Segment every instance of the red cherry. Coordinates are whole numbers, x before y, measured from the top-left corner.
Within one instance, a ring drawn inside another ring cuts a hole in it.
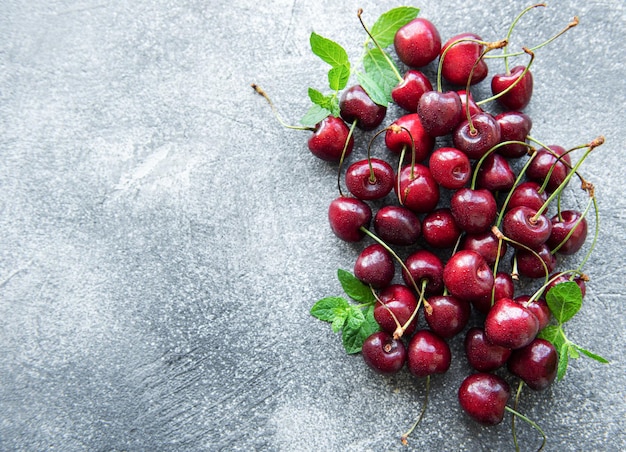
[[[503,419],[506,405],[511,393],[509,384],[505,380],[498,376],[487,373],[476,373],[465,378],[458,390],[458,397],[460,404],[463,409],[471,418],[480,423],[486,425],[495,425],[500,423]]]
[[[387,107],[379,105],[374,102],[360,85],[354,85],[343,92],[339,104],[341,117],[347,122],[351,123],[356,120],[357,122],[357,127],[367,131],[372,130],[379,126],[382,122],[386,114]]]
[[[415,213],[403,206],[397,206],[390,205],[381,207],[374,217],[374,228],[380,239],[389,244],[394,245],[407,246],[415,243],[419,238],[421,231],[421,224],[419,219]]]
[[[315,131],[308,140],[308,147],[312,154],[323,160],[339,162],[349,133],[349,129],[341,118],[332,116],[328,116],[315,126]],[[352,152],[354,144],[354,138],[352,135],[345,152],[346,157]]]
[[[476,234],[467,234],[464,238],[461,245],[461,249],[476,251],[483,256],[483,257],[490,266],[494,265],[498,256],[501,258],[506,254],[507,246],[506,242],[503,240],[500,244],[497,237],[490,231]]]
[[[519,206],[525,206],[537,211],[541,208],[547,199],[547,193],[544,191],[540,193],[539,191],[541,187],[539,183],[531,181],[523,182],[514,189],[506,208],[509,210]]]
[[[408,70],[403,77],[403,81],[393,88],[391,94],[393,101],[402,108],[410,112],[416,112],[419,100],[424,93],[433,89],[431,82],[422,72],[415,70]]]
[[[437,255],[427,250],[422,249],[414,252],[406,258],[405,265],[408,270],[409,274],[404,269],[402,275],[404,280],[407,285],[412,286],[411,277],[416,284],[418,288],[421,288],[422,282],[426,281],[425,294],[439,294],[443,289],[443,264]]]
[[[551,234],[546,244],[553,250],[560,245],[557,252],[564,255],[570,255],[575,253],[581,249],[587,237],[587,222],[586,218],[582,217],[582,213],[574,210],[565,210],[551,218],[552,228]],[[571,233],[571,235],[567,237]]]
[[[359,255],[354,266],[354,275],[362,282],[378,289],[386,287],[390,284],[393,278],[395,271],[394,263],[390,254],[381,244],[372,244],[364,249]]]
[[[532,249],[537,249],[547,241],[550,236],[552,228],[552,224],[548,218],[543,214],[536,216],[536,211],[528,207],[522,206],[511,208],[505,215],[502,224],[502,231],[506,237]]]
[[[450,83],[457,85],[465,86],[469,78],[472,68],[482,53],[484,46],[480,44],[470,41],[454,42],[463,39],[483,40],[478,35],[471,33],[464,33],[451,37],[443,46],[439,55],[444,58],[442,65],[442,76]],[[488,74],[488,67],[484,60],[481,60],[474,69],[470,83],[473,85],[485,79]],[[449,46],[450,50],[445,52]]]
[[[394,39],[394,46],[399,59],[408,66],[413,67],[420,67],[425,66],[435,59],[438,55],[441,48],[441,38],[436,28],[428,19],[416,18],[399,29],[396,33]]]
[[[444,188],[451,189],[458,189],[464,187],[468,182],[472,174],[472,168],[469,159],[465,153],[457,149],[449,147],[443,147],[434,151],[429,158],[429,167],[432,175],[438,184]]]
[[[463,330],[468,323],[471,311],[470,305],[467,301],[459,299],[450,295],[441,295],[428,298],[428,303],[431,309],[425,311],[425,319],[432,331],[443,338],[451,338]]]
[[[502,142],[509,141],[516,141],[525,142],[529,134],[532,127],[532,121],[530,116],[520,112],[510,111],[499,113],[495,118],[500,126]],[[508,158],[515,158],[523,156],[528,153],[529,147],[521,144],[511,143],[498,148],[496,152]]]
[[[454,246],[462,232],[455,220],[449,208],[440,208],[428,213],[424,218],[422,224],[422,234],[425,242],[433,248],[450,248]]]
[[[500,142],[501,137],[500,126],[493,116],[488,113],[485,112],[476,114],[471,117],[471,123],[466,119],[457,126],[453,133],[453,142],[455,147],[462,151],[471,159],[479,159],[485,155],[490,149]]]
[[[431,331],[425,330],[418,330],[411,339],[408,345],[408,350],[407,363],[409,371],[416,377],[425,377],[431,375],[444,373],[449,369],[451,361],[451,352],[447,342]]]
[[[394,339],[391,334],[383,331],[379,331],[372,334],[364,341],[361,353],[366,364],[373,370],[378,373],[387,375],[394,374],[400,371],[406,361],[406,349],[402,341]]]
[[[536,338],[528,345],[518,350],[514,350],[509,359],[507,365],[510,372],[520,378],[532,389],[538,391],[543,390],[550,386],[557,374],[558,357],[557,352],[553,344],[544,339]]]
[[[550,249],[546,244],[542,244],[538,249],[534,250],[534,253],[524,249],[519,249],[516,251],[517,267],[519,274],[531,278],[544,278],[546,275],[546,268],[548,275],[554,271],[556,264],[556,257],[551,253]]]
[[[428,91],[422,95],[418,103],[417,112],[420,117],[423,126],[429,135],[434,137],[443,136],[449,133],[460,123],[463,118],[462,106],[460,98],[457,92],[453,91],[446,92],[432,91]]]
[[[417,213],[430,212],[436,207],[440,197],[439,187],[429,170],[426,166],[419,164],[407,165],[402,168],[400,175],[399,188],[398,193],[398,184],[394,184],[394,189],[401,200],[404,206]]]
[[[504,91],[521,77],[521,80],[510,90],[501,96],[497,98],[498,102],[510,110],[521,110],[525,108],[531,100],[533,89],[533,78],[529,69],[522,77],[525,67],[523,66],[516,66],[511,69],[509,74],[498,74],[494,75],[491,81],[491,89],[493,94],[496,95]]]
[[[382,199],[391,191],[395,182],[395,177],[393,168],[385,161],[380,159],[372,158],[362,160],[355,162],[348,167],[345,177],[346,185],[349,191],[357,198],[364,200]]]
[[[364,237],[365,233],[360,228],[362,227],[367,228],[372,218],[372,213],[370,207],[364,202],[356,198],[340,197],[332,201],[329,207],[328,214],[329,222],[332,230],[336,236],[345,241],[350,242],[360,241]]]
[[[385,133],[385,142],[388,149],[395,154],[400,154],[404,148],[409,153],[413,143],[415,147],[415,161],[418,162],[425,160],[429,154],[433,149],[435,142],[434,138],[427,134],[423,127],[419,115],[412,113],[403,116],[394,121]]]
[[[513,298],[514,294],[514,285],[512,277],[509,273],[498,272],[494,280],[493,298],[491,293],[484,297],[479,299],[472,300],[472,306],[478,311],[486,315],[490,310],[492,306],[492,299],[495,301],[504,298]]]
[[[417,300],[412,291],[406,286],[399,284],[391,284],[380,292],[374,310],[374,318],[383,330],[393,334],[398,328],[397,320],[401,327],[410,319],[418,305]],[[406,328],[404,332],[407,336],[412,334],[415,330],[417,325],[417,314]]]
[[[494,223],[497,213],[497,205],[494,196],[489,190],[479,189],[461,188],[453,194],[450,203],[450,208],[457,223],[463,230],[470,234],[478,234],[489,230]]]
[[[529,310],[525,307],[508,298],[502,298],[494,304],[485,319],[484,326],[486,338],[493,344],[512,349],[517,349],[528,345],[536,336],[539,330],[539,325],[537,317]]]
[[[523,305],[533,313],[538,320],[539,324],[539,332],[548,325],[550,321],[551,316],[551,312],[545,300],[541,299],[535,300],[529,304],[528,301],[532,298],[528,295],[522,295],[515,298],[514,299],[515,302]]]
[[[479,169],[477,177],[477,186],[494,192],[499,191],[507,191],[514,187],[516,176],[508,162],[504,157],[496,153],[492,153],[483,161]]]
[[[530,179],[542,185],[546,177],[550,174],[547,190],[551,192],[555,191],[558,187],[565,179],[570,170],[571,159],[569,155],[563,147],[555,145],[548,146],[552,152],[545,149],[538,150],[537,154],[530,164],[526,172],[526,176]],[[562,156],[560,160],[557,163],[557,156]],[[551,173],[550,170],[554,165],[554,168]]]
[[[443,276],[444,283],[450,294],[458,298],[469,301],[480,299],[491,294],[494,282],[493,273],[481,255],[473,251],[465,250],[459,250],[448,261],[444,267]]]
[[[465,337],[464,345],[465,351],[469,364],[475,369],[482,372],[488,372],[493,371],[503,366],[507,361],[511,354],[511,349],[495,345],[488,341],[485,336],[483,328],[473,327],[468,330]]]

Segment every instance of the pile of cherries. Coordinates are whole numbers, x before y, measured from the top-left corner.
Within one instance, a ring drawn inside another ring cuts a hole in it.
[[[505,368],[533,390],[545,390],[556,378],[559,355],[552,342],[537,336],[551,321],[551,312],[543,296],[554,286],[565,281],[576,281],[584,296],[587,277],[580,269],[557,271],[559,256],[570,256],[582,249],[588,235],[587,210],[562,209],[563,191],[575,177],[590,200],[594,198],[593,187],[578,172],[583,159],[604,140],[600,138],[569,150],[559,145],[545,145],[530,135],[533,120],[523,111],[532,99],[533,79],[530,66],[540,45],[511,54],[528,58],[528,63],[510,68],[490,78],[493,97],[476,102],[469,88],[487,79],[489,55],[501,48],[500,58],[507,58],[508,41],[487,42],[474,33],[462,33],[443,42],[434,24],[425,18],[415,18],[398,29],[392,46],[399,61],[408,68],[390,96],[405,113],[383,128],[389,106],[375,103],[360,84],[344,89],[339,102],[340,116],[329,115],[316,125],[307,145],[316,158],[339,163],[339,196],[329,204],[328,219],[335,236],[347,242],[368,241],[354,262],[354,276],[371,288],[376,300],[373,315],[380,329],[364,339],[360,353],[368,367],[381,374],[393,374],[405,368],[418,378],[447,372],[453,359],[448,341],[463,333],[467,362],[475,371],[461,382],[457,392],[460,405],[469,416],[486,426],[501,423],[506,409],[533,423],[507,406],[512,391],[500,368]],[[342,168],[355,147],[355,128],[374,133],[367,146],[367,155]],[[436,87],[420,69],[438,60]],[[384,135],[385,157],[371,157],[374,141]],[[540,281],[540,287],[531,293],[517,293],[531,286],[533,281]],[[571,152],[580,149],[586,153],[573,165]],[[420,310],[428,328],[417,325]],[[442,78],[449,89],[442,89]],[[342,191],[342,180],[349,194]]]

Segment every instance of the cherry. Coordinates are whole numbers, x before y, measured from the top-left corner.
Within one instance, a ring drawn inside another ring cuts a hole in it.
[[[365,234],[360,228],[369,226],[372,216],[371,208],[365,202],[355,198],[340,196],[331,202],[328,212],[328,216],[331,228],[335,235],[341,239],[348,242],[356,242],[361,240]]]
[[[374,371],[381,374],[393,374],[398,372],[405,365],[407,354],[403,341],[394,339],[388,332],[380,331],[372,334],[363,342],[361,353],[366,364]]]
[[[399,184],[394,184],[394,188],[402,204],[411,210],[417,213],[429,212],[433,210],[439,201],[440,196],[439,187],[429,170],[425,165],[418,164],[404,166],[401,171],[399,177]]]
[[[461,244],[461,249],[476,251],[483,256],[489,266],[494,265],[498,257],[502,258],[506,254],[507,246],[505,241],[499,242],[498,238],[490,231],[486,231],[478,234],[467,234],[464,238]]]
[[[406,286],[399,284],[392,284],[380,291],[374,310],[374,317],[376,321],[384,331],[394,334],[398,332],[398,323],[402,327],[410,320],[418,306],[418,302],[412,291]],[[404,334],[411,335],[415,330],[417,326],[417,314],[404,330]]]
[[[532,127],[532,122],[531,117],[521,112],[511,111],[506,111],[495,116],[496,122],[500,125],[501,137],[501,142],[510,141],[516,141],[525,142],[529,134]],[[511,158],[521,157],[527,154],[529,147],[518,143],[511,143],[499,147],[496,152],[506,157]]]
[[[357,122],[357,127],[367,131],[372,130],[379,126],[382,122],[386,114],[387,107],[375,103],[360,85],[354,85],[343,92],[339,104],[341,116],[346,122],[351,123],[356,120]]]
[[[546,288],[544,293],[548,294],[547,293],[551,288],[560,283],[565,282],[574,281],[579,287],[583,298],[586,294],[586,284],[583,278],[577,276],[572,279],[569,275],[563,274],[555,278],[555,275],[550,275],[550,281]]]
[[[515,66],[507,73],[497,74],[492,77],[491,84],[492,93],[496,95],[504,91],[521,77],[521,80],[512,88],[504,94],[497,98],[498,102],[506,108],[510,110],[520,110],[525,108],[528,104],[532,96],[533,86],[533,77],[529,69],[524,74],[525,66]]]
[[[496,301],[485,318],[484,327],[486,338],[493,344],[512,349],[516,349],[521,348],[529,344],[537,335],[539,325],[538,320],[532,312],[522,305],[508,298],[503,298]]]
[[[443,278],[444,283],[450,294],[458,298],[469,301],[479,299],[491,294],[494,282],[493,273],[482,256],[474,251],[466,250],[460,250],[453,255],[448,261],[444,267]]]
[[[485,158],[480,167],[477,176],[477,187],[489,190],[493,192],[498,191],[507,191],[514,187],[516,176],[506,159],[500,154],[493,153]]]
[[[340,161],[344,147],[349,135],[349,129],[341,118],[332,116],[328,116],[315,126],[314,132],[308,140],[308,147],[312,154],[323,160],[330,161]],[[354,139],[351,135],[344,155],[347,156],[352,152],[354,144]]]
[[[504,347],[495,345],[488,341],[482,328],[474,327],[468,330],[465,337],[464,344],[465,351],[469,364],[475,369],[482,372],[488,372],[493,371],[503,366],[507,361],[511,354],[511,349]]]
[[[499,271],[494,279],[493,297],[491,293],[481,299],[472,300],[472,305],[475,309],[484,314],[488,313],[492,306],[492,300],[498,300],[502,298],[512,298],[514,295],[514,285],[513,280],[510,274]]]
[[[554,166],[547,185],[547,191],[554,192],[565,179],[570,170],[569,166],[571,162],[570,156],[563,147],[556,145],[547,146],[552,152],[545,149],[538,150],[536,156],[530,164],[526,172],[526,176],[531,180],[535,181],[542,184],[549,173],[551,168]],[[557,158],[553,153],[562,157],[557,163]]]
[[[372,158],[357,161],[351,164],[346,171],[345,179],[348,190],[357,198],[364,200],[371,200],[384,198],[392,189],[395,182],[395,176],[393,168],[385,161],[380,159]]]
[[[547,194],[544,190],[540,192],[541,186],[539,183],[532,181],[528,181],[520,184],[514,189],[507,205],[507,210],[509,210],[519,206],[525,206],[537,211],[543,206],[547,199]]]
[[[460,98],[456,91],[441,92],[432,90],[427,92],[422,95],[418,103],[417,112],[420,117],[423,126],[429,135],[436,137],[443,136],[451,132],[461,121],[463,117],[462,106]]]
[[[455,43],[455,41],[465,39],[482,40],[478,35],[471,33],[464,33],[451,37],[443,46],[439,56],[444,58],[442,65],[442,76],[450,83],[457,85],[466,86],[473,66],[474,68],[470,84],[475,84],[485,79],[488,74],[488,67],[483,59],[474,66],[480,57],[484,47],[482,44],[470,41],[463,41]],[[451,47],[447,52],[448,47]]]
[[[525,206],[519,206],[511,209],[505,214],[502,224],[502,229],[505,236],[532,249],[537,249],[549,239],[552,228],[552,224],[549,219],[542,214],[537,216],[535,210]]]
[[[531,343],[524,347],[513,351],[508,361],[507,366],[510,372],[520,378],[532,389],[537,391],[546,389],[554,380],[557,374],[558,357],[557,352],[553,344],[544,339],[536,338]]]
[[[559,247],[557,252],[561,254],[568,255],[574,254],[582,248],[587,236],[587,221],[580,212],[572,210],[565,210],[551,218],[552,229],[551,234],[546,242],[552,251]],[[572,234],[565,240],[569,233]]]
[[[539,332],[543,329],[549,324],[551,316],[551,312],[545,300],[541,299],[535,300],[529,304],[528,302],[531,297],[527,295],[522,295],[515,298],[514,299],[515,302],[523,305],[529,310],[537,317],[539,324]]]
[[[407,257],[405,261],[405,266],[409,274],[403,269],[402,275],[404,280],[407,285],[412,285],[410,276],[419,288],[424,280],[427,282],[424,289],[426,294],[435,294],[440,293],[443,289],[443,264],[437,255],[427,250],[422,249],[414,252]]]
[[[471,311],[470,305],[467,301],[459,299],[450,295],[441,295],[428,298],[428,303],[431,309],[425,311],[425,319],[432,331],[443,338],[451,338],[463,330],[468,323]]]
[[[414,144],[416,162],[423,161],[433,149],[435,142],[434,138],[427,134],[423,127],[419,117],[416,113],[412,113],[403,116],[394,121],[385,133],[385,142],[388,149],[395,154],[401,154],[403,149],[410,150],[413,144]]]
[[[483,189],[479,189],[461,188],[453,194],[450,203],[450,209],[457,223],[461,229],[470,234],[475,234],[484,232],[490,229],[494,222],[497,214],[497,206],[496,201],[493,195],[489,190]]]
[[[463,409],[471,418],[480,423],[486,425],[495,425],[501,422],[504,417],[505,407],[511,393],[509,384],[502,378],[493,374],[480,372],[471,375],[465,378],[461,384],[458,391],[458,397],[460,404]]]
[[[467,102],[469,97],[469,111],[470,117],[475,114],[479,113],[483,113],[482,108],[474,101],[471,91],[468,97],[466,90],[458,90],[457,92],[461,100],[462,106],[462,110],[464,114],[467,113],[467,107],[468,109]]]
[[[395,270],[392,257],[388,251],[380,244],[372,244],[365,248],[359,255],[354,266],[354,275],[362,282],[378,289],[388,286],[391,282],[393,278]]]
[[[441,48],[441,38],[436,28],[428,19],[416,18],[399,29],[396,33],[394,39],[394,45],[396,53],[401,61],[408,66],[413,67],[420,67],[425,66],[434,60],[438,55]]]
[[[523,249],[518,249],[516,253],[517,267],[519,274],[531,278],[542,278],[546,276],[546,267],[547,269],[547,274],[551,273],[554,269],[556,265],[556,257],[551,253],[549,247],[545,244],[543,244],[533,252]],[[534,253],[537,253],[538,258]]]
[[[450,248],[454,246],[462,232],[455,220],[449,208],[440,208],[426,215],[422,222],[422,234],[424,239],[427,244],[434,248]]]
[[[416,112],[419,100],[424,93],[433,89],[431,82],[422,72],[415,70],[407,70],[404,75],[402,82],[392,89],[391,94],[393,101],[402,108],[410,112]]]
[[[466,119],[457,126],[453,133],[453,142],[455,147],[462,151],[471,159],[479,159],[485,155],[491,148],[500,142],[501,136],[500,127],[498,123],[492,115],[486,112],[471,115],[471,121]]]
[[[407,246],[415,243],[418,239],[421,233],[421,224],[419,219],[416,214],[407,208],[402,206],[387,205],[378,210],[374,218],[374,228],[378,237],[386,243],[393,245]]]
[[[409,341],[407,353],[407,365],[410,372],[417,377],[426,377],[435,374],[440,374],[444,373],[449,369],[451,362],[451,352],[447,342],[429,330],[418,330]]]
[[[440,186],[449,189],[458,189],[464,187],[470,179],[472,172],[470,161],[466,154],[457,149],[449,147],[443,147],[433,151],[429,159],[429,166],[432,176]]]

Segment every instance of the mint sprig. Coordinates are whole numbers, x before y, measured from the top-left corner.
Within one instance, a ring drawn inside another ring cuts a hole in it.
[[[546,295],[546,301],[554,318],[558,323],[555,325],[549,325],[542,330],[538,336],[552,343],[557,351],[558,356],[557,379],[561,380],[565,375],[569,361],[569,358],[576,359],[582,354],[598,362],[605,364],[610,362],[599,355],[587,350],[568,339],[562,326],[578,313],[582,306],[583,298],[580,287],[574,281],[567,281],[558,284],[551,288]]]
[[[379,330],[379,326],[373,315],[376,299],[369,286],[364,284],[348,271],[339,269],[337,273],[338,279],[347,296],[361,304],[352,303],[342,297],[328,297],[318,300],[312,307],[310,311],[311,315],[320,320],[331,323],[332,331],[336,333],[341,332],[343,345],[347,354],[354,354],[360,352],[364,341],[370,335]]]
[[[394,8],[382,14],[373,25],[370,32],[372,36],[378,43],[380,47],[385,48],[392,44],[393,44],[395,35],[399,29],[418,16],[420,9],[418,8],[406,6],[402,6],[400,7]]]

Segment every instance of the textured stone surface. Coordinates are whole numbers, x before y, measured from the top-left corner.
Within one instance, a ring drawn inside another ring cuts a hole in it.
[[[403,450],[398,436],[413,422],[422,399],[424,383],[403,374],[391,379],[373,375],[358,356],[345,356],[338,337],[307,313],[315,299],[341,293],[334,275],[338,267],[350,269],[361,246],[341,243],[329,231],[325,209],[336,193],[336,167],[314,159],[306,148],[306,133],[282,129],[248,85],[256,81],[270,93],[283,115],[294,123],[308,107],[306,87],[324,88],[326,67],[309,52],[308,37],[312,29],[343,44],[355,62],[364,36],[355,13],[362,6],[367,23],[399,2],[269,1],[262,5],[248,0],[104,1],[2,2],[0,18],[0,450]],[[571,339],[611,359],[607,367],[584,358],[572,363],[565,379],[542,393],[524,392],[519,408],[542,426],[549,438],[546,451],[625,449],[626,371],[622,355],[625,336],[623,265],[625,218],[623,149],[625,82],[623,71],[626,13],[621,0],[577,2],[558,1],[529,15],[514,35],[518,43],[537,43],[578,15],[582,24],[536,55],[534,99],[527,110],[534,120],[533,136],[571,148],[603,133],[608,142],[585,163],[584,175],[597,186],[603,231],[586,271],[591,277],[583,310],[568,327]],[[456,388],[468,371],[459,339],[451,342],[454,360],[449,374],[433,378],[429,411],[410,443],[413,450],[511,450],[510,418],[495,428],[481,428],[463,416],[456,400]],[[502,38],[511,20],[526,2],[422,1],[422,16],[434,21],[444,38],[472,30],[487,39]],[[522,422],[517,424],[523,451],[539,447],[538,435]],[[584,196],[567,199],[584,209]],[[475,92],[481,98],[489,87],[483,83]],[[502,63],[493,62],[493,72],[502,70]]]

